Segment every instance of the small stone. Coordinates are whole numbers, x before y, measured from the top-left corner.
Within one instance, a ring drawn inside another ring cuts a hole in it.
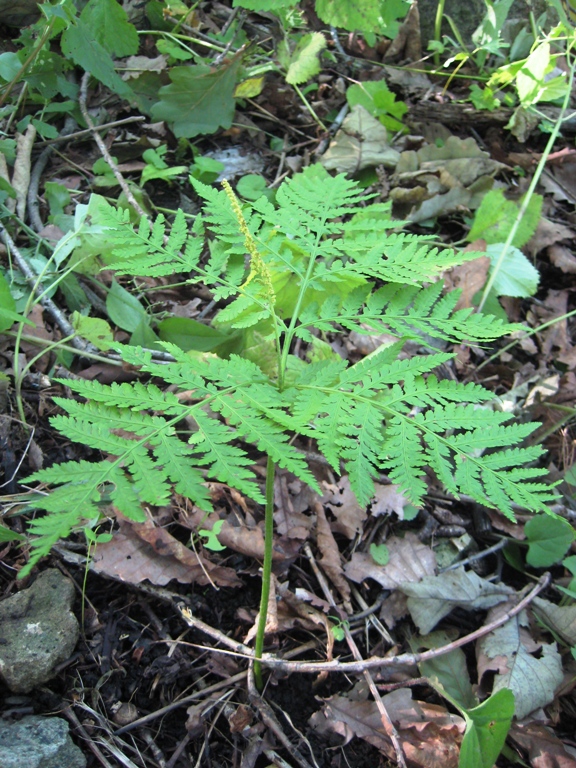
[[[30,587],[0,602],[0,676],[14,693],[27,693],[52,678],[56,666],[70,657],[78,640],[79,625],[71,610],[75,592],[73,583],[56,569],[48,569],[42,573]],[[5,766],[0,762],[0,768]]]
[[[38,716],[27,716],[15,723],[6,723],[0,720],[0,768],[86,768],[86,760],[81,750],[73,743],[68,731],[68,724],[65,720],[56,717],[46,718]]]
[[[114,722],[121,726],[128,725],[138,719],[138,711],[135,705],[129,702],[120,703],[113,716]]]

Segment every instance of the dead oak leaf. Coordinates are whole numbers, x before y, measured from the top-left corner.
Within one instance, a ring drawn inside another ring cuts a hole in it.
[[[355,552],[344,568],[345,575],[354,582],[361,582],[368,578],[375,580],[386,589],[395,589],[405,582],[418,582],[427,576],[434,575],[436,564],[436,559],[432,550],[420,541],[416,535],[409,532],[404,538],[392,537],[385,542],[389,553],[389,562],[384,566],[378,565],[369,553]]]
[[[450,714],[444,707],[413,700],[411,689],[404,688],[391,692],[382,699],[388,713],[399,733],[402,748],[409,763],[420,768],[457,768],[459,756],[459,745],[466,725],[462,717]],[[344,696],[336,695],[326,700],[323,709],[312,716],[310,722],[313,728],[320,733],[334,732],[343,735],[346,744],[354,737],[361,738],[380,750],[391,760],[395,760],[394,750],[384,729],[377,705],[372,701],[354,701]]]
[[[134,585],[146,580],[154,584],[164,586],[173,579],[186,584],[195,583],[206,585],[213,583],[219,586],[238,587],[241,583],[234,570],[214,564],[203,556],[187,549],[165,531],[152,525],[148,530],[137,532],[131,523],[120,521],[120,530],[115,533],[111,541],[99,544],[93,557],[91,567],[95,572],[111,576]],[[146,535],[155,546],[146,540]]]
[[[325,514],[322,503],[316,502],[313,506],[317,520],[317,544],[322,556],[319,563],[323,570],[342,596],[347,609],[352,614],[352,609],[350,603],[350,587],[344,575],[341,561],[341,557],[339,549]]]

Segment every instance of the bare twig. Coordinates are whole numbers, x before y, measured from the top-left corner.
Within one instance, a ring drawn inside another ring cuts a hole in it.
[[[137,115],[106,123],[66,134],[63,131],[60,135],[53,139],[47,139],[36,143],[41,146],[52,145],[66,141],[74,140],[88,135],[92,135],[94,131],[101,132],[113,128],[133,123],[138,123],[146,121],[146,117],[142,115]]]
[[[520,600],[516,606],[489,624],[444,646],[421,653],[406,653],[388,657],[371,657],[360,662],[341,662],[337,660],[324,662],[294,662],[281,660],[269,654],[264,654],[262,658],[262,664],[286,672],[303,672],[315,674],[324,671],[348,673],[360,673],[367,669],[394,666],[412,666],[439,657],[467,644],[473,642],[500,627],[527,607],[534,598],[549,585],[552,576],[548,573],[543,575],[530,592]]]
[[[91,75],[86,71],[82,78],[80,91],[79,102],[80,109],[83,116],[103,157],[110,167],[114,175],[125,195],[127,200],[134,209],[141,217],[145,217],[146,213],[135,198],[129,186],[119,170],[100,135],[99,135],[87,109],[87,95],[88,83]]]
[[[175,701],[115,731],[114,735],[117,736],[160,718],[176,709],[189,704],[199,699],[207,697],[223,688],[241,682],[246,679],[248,672],[249,671],[245,670],[230,677]],[[286,658],[294,657],[313,649],[317,646],[316,641],[310,641],[286,653]]]
[[[35,231],[39,232],[43,229],[44,225],[40,217],[38,197],[38,193],[41,176],[54,150],[54,146],[46,146],[36,161],[30,175],[27,198],[30,222]],[[72,117],[68,115],[60,135],[59,140],[65,140],[72,132],[76,126],[76,120]]]
[[[253,671],[253,665],[251,665],[248,674],[248,689],[251,702],[259,711],[263,721],[268,728],[273,732],[283,746],[289,753],[301,768],[313,768],[309,762],[304,758],[286,735],[277,720],[272,710],[266,701],[260,695],[256,688]]]
[[[78,718],[71,708],[67,707],[62,710],[62,714],[67,718],[92,752],[96,758],[104,768],[114,768],[114,766],[109,762],[93,739],[89,735],[80,722]]]
[[[389,714],[373,679],[368,669],[363,669],[363,675],[368,685],[378,709],[383,727],[393,746],[398,764],[401,768],[407,768],[403,750],[400,741],[400,737]],[[332,607],[337,607],[330,588],[313,555],[310,545],[306,542],[304,549],[325,597]],[[347,643],[357,661],[363,661],[362,656],[353,638],[348,626],[344,623],[343,627]]]
[[[37,276],[28,264],[3,224],[0,221],[0,238],[10,251],[17,265],[29,284],[40,297],[40,303],[47,310],[62,332],[66,336],[72,336],[71,343],[77,350],[84,351],[87,347],[86,342],[75,335],[74,329],[58,306],[50,298],[43,294],[44,290],[38,282]],[[92,348],[90,344],[87,348]]]

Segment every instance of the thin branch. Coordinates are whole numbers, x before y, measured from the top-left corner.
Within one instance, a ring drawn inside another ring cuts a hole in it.
[[[378,709],[383,727],[393,746],[398,765],[402,768],[407,768],[404,753],[401,744],[399,734],[389,714],[373,679],[368,669],[364,669],[363,674]],[[324,576],[317,564],[309,544],[305,543],[304,549],[325,597],[332,607],[338,608]],[[344,624],[343,626],[347,643],[357,661],[363,661],[362,656],[353,638],[348,626]]]
[[[0,238],[10,251],[18,267],[26,279],[29,285],[34,289],[36,294],[41,296],[40,301],[43,307],[47,310],[62,332],[66,336],[72,336],[71,343],[78,350],[82,352],[88,348],[93,348],[82,339],[76,336],[74,329],[58,306],[50,298],[45,295],[41,284],[37,284],[37,276],[31,268],[21,253],[10,235],[2,223],[0,221]]]
[[[421,653],[406,653],[390,657],[372,657],[361,662],[341,662],[337,660],[326,662],[296,662],[284,661],[268,654],[263,655],[262,664],[286,672],[302,672],[315,674],[324,671],[348,673],[361,673],[368,669],[393,666],[410,666],[439,657],[467,644],[475,641],[500,627],[527,607],[534,598],[551,583],[551,574],[545,573],[529,593],[513,608],[494,621],[463,637],[444,646]]]
[[[269,704],[260,695],[256,687],[253,669],[253,665],[251,665],[248,675],[248,691],[252,705],[259,711],[264,723],[274,734],[296,763],[302,768],[312,768],[309,762],[302,756],[297,748],[285,734]]]
[[[105,131],[111,128],[119,127],[127,124],[144,122],[147,118],[142,115],[138,115],[125,118],[107,123],[100,124],[91,128],[84,129],[67,134],[62,133],[58,137],[37,142],[39,146],[51,145],[84,137],[84,136],[91,135],[95,132]]]
[[[146,213],[135,198],[128,184],[118,169],[117,165],[111,156],[104,142],[98,133],[87,109],[87,95],[88,83],[91,75],[86,71],[82,78],[80,91],[79,102],[80,109],[83,116],[103,157],[110,167],[114,175],[125,195],[127,200],[137,213],[142,217],[147,217]]]

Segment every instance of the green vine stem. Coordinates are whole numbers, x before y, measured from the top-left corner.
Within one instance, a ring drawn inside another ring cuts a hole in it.
[[[271,580],[274,522],[273,516],[274,508],[274,490],[275,466],[272,459],[268,456],[267,461],[265,498],[266,496],[265,519],[264,555],[262,570],[262,582],[259,617],[255,642],[255,650],[254,673],[256,684],[260,691],[263,687],[261,663],[267,619]]]
[[[576,60],[573,60],[570,65],[568,85],[559,116],[555,123],[530,184],[524,197],[513,225],[503,246],[497,261],[491,271],[490,277],[484,288],[477,312],[482,312],[483,308],[514,239],[520,224],[536,188],[559,133],[567,110],[569,106],[574,80],[576,65]],[[567,58],[570,53],[567,51]]]
[[[437,43],[441,43],[441,30],[445,4],[445,0],[438,0],[436,12],[434,30],[434,41]],[[436,67],[438,68],[440,64],[440,55],[437,49],[434,54],[434,62]]]

